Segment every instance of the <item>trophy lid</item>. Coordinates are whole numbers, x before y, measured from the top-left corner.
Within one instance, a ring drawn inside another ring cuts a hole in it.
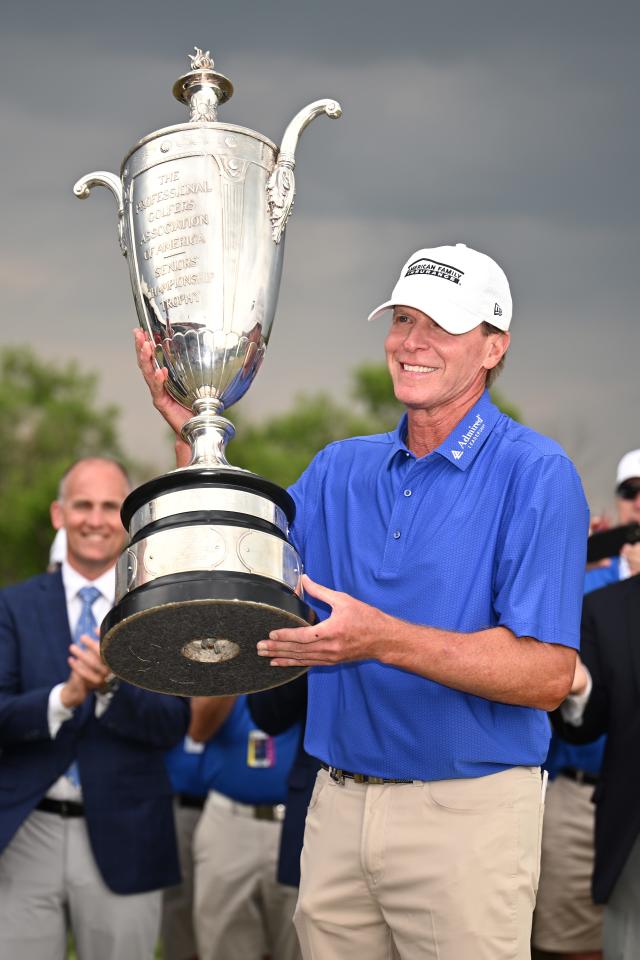
[[[191,113],[190,122],[208,121],[214,123],[217,119],[217,107],[228,100],[233,95],[233,85],[226,76],[214,70],[214,62],[210,55],[209,51],[203,52],[200,48],[194,47],[195,54],[190,56],[192,70],[178,78],[173,87],[173,95],[180,101],[189,106]]]

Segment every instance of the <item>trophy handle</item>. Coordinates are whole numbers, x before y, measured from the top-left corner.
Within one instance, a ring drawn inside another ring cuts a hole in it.
[[[127,256],[127,249],[123,231],[124,206],[122,185],[120,179],[113,174],[103,171],[95,171],[80,178],[75,184],[73,190],[75,196],[81,199],[89,197],[92,188],[96,186],[103,186],[111,190],[117,201],[118,225],[118,234],[120,246],[123,255]]]
[[[295,179],[293,171],[295,164],[295,152],[300,135],[312,120],[323,113],[332,118],[339,118],[343,112],[340,105],[336,100],[322,99],[311,103],[299,111],[290,122],[285,131],[280,149],[277,163],[267,183],[267,199],[272,225],[272,237],[275,244],[279,243],[292,209],[295,196]]]

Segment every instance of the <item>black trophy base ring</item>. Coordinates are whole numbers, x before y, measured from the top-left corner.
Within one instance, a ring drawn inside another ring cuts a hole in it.
[[[306,671],[306,667],[271,667],[268,658],[257,655],[256,645],[274,629],[304,626],[316,621],[314,611],[285,587],[261,577],[240,574],[218,578],[209,574],[166,577],[138,589],[125,597],[109,612],[101,627],[101,652],[106,663],[118,677],[148,690],[183,696],[215,696],[243,694],[271,688],[288,682]]]

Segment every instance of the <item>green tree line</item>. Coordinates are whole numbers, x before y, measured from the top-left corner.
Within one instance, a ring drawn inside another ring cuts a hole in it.
[[[114,406],[103,407],[97,402],[97,375],[79,369],[75,363],[58,366],[38,358],[28,347],[11,347],[0,351],[0,565],[0,586],[15,582],[45,569],[52,537],[48,506],[56,495],[59,478],[69,464],[80,456],[112,455],[137,471],[123,450],[118,431],[119,410]],[[353,371],[350,398],[342,404],[324,393],[296,397],[289,409],[256,424],[243,414],[242,403],[229,412],[238,433],[228,448],[229,461],[285,486],[296,480],[318,450],[334,440],[393,429],[401,414],[384,364],[363,364]],[[494,401],[518,420],[519,412],[493,391]]]

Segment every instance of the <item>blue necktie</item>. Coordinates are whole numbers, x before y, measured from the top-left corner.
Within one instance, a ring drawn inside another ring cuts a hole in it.
[[[73,638],[75,643],[82,646],[81,637],[87,634],[94,638],[97,622],[92,609],[93,604],[101,596],[101,592],[95,587],[85,586],[78,591],[78,596],[82,604],[81,612],[75,627]],[[70,782],[76,787],[80,786],[79,770],[75,760],[68,769],[65,775]]]

